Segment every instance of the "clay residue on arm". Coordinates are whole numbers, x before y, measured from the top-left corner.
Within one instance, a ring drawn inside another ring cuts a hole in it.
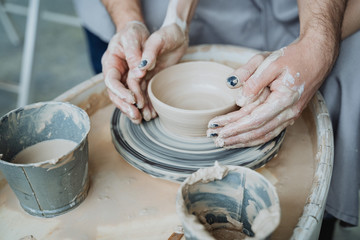
[[[102,2],[110,15],[116,27],[117,32],[118,32],[125,27],[128,22],[133,21],[137,21],[143,23],[144,23],[144,20],[142,16],[141,5],[139,0],[102,0]]]
[[[166,16],[163,23],[163,26],[171,25],[171,24],[175,23],[180,27],[183,32],[186,32],[188,29],[188,27],[193,16],[198,2],[198,0],[171,0],[168,6],[168,8]]]

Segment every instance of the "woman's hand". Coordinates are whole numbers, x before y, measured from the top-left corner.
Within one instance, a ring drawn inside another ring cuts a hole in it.
[[[153,108],[147,94],[147,88],[148,82],[154,74],[161,70],[178,62],[184,54],[188,46],[188,35],[176,24],[164,26],[149,36],[147,29],[141,24],[136,22],[134,23],[129,23],[126,28],[115,35],[110,42],[109,46],[102,59],[103,67],[103,71],[105,75],[105,83],[108,89],[109,95],[114,104],[135,123],[140,123],[143,117],[147,121],[157,116]]]
[[[108,88],[109,95],[113,103],[125,114],[130,118],[133,123],[141,123],[142,119],[148,121],[156,117],[156,113],[152,106],[147,94],[147,88],[148,82],[154,74],[165,68],[178,62],[184,54],[188,46],[188,26],[197,4],[197,1],[180,1],[170,0],[167,12],[162,28],[150,35],[145,25],[138,21],[132,21],[128,23],[111,40],[109,46],[102,59],[103,69],[105,76],[105,83]],[[112,13],[113,20],[120,23],[116,25],[122,26],[123,18],[114,11],[110,11],[114,6],[121,7],[112,1],[107,1],[108,10]],[[135,19],[140,18],[139,1],[127,1],[129,11],[134,12],[133,16]]]
[[[143,103],[143,113],[150,112],[155,113],[148,117],[146,114],[143,114],[144,120],[149,120],[157,116],[153,107],[147,94],[147,86],[150,79],[158,72],[165,68],[175,64],[180,60],[185,53],[188,46],[188,37],[187,33],[181,30],[177,24],[172,24],[167,26],[164,26],[150,36],[145,44],[142,56],[142,60],[138,68],[136,75],[137,78],[142,79],[141,86],[143,93],[141,100]]]
[[[143,23],[136,21],[131,21],[126,24],[124,28],[114,35],[109,44],[107,49],[102,58],[102,63],[104,76],[110,99],[124,114],[128,116],[131,121],[135,123],[140,123],[142,120],[142,116],[139,109],[143,109],[144,103],[143,91],[140,86],[142,80],[136,76],[138,70],[138,66],[141,60],[144,45],[149,36],[149,32]]]

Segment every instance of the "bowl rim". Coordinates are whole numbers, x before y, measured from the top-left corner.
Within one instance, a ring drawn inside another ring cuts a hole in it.
[[[147,90],[149,97],[149,98],[151,102],[155,101],[160,106],[168,108],[169,111],[175,111],[182,114],[188,114],[197,115],[210,114],[216,112],[224,111],[228,109],[235,108],[236,104],[235,98],[232,105],[230,105],[230,104],[226,106],[209,109],[197,110],[185,109],[171,106],[171,105],[165,103],[155,96],[154,92],[152,91],[153,79],[159,74],[165,72],[163,71],[168,71],[172,68],[177,67],[180,65],[197,64],[202,64],[204,63],[216,65],[220,66],[234,70],[233,68],[226,65],[215,62],[209,61],[190,61],[192,62],[188,62],[178,63],[162,70],[156,74],[150,79]],[[225,81],[224,79],[224,83],[225,85]],[[229,90],[231,90],[230,87]]]
[[[85,142],[86,142],[91,129],[91,124],[89,116],[83,109],[76,105],[69,102],[55,101],[43,101],[41,102],[37,102],[22,106],[16,108],[8,112],[4,115],[0,117],[0,124],[5,120],[3,119],[8,118],[12,114],[16,114],[20,112],[35,108],[41,108],[41,107],[54,105],[59,106],[63,106],[77,112],[83,118],[85,122],[84,126],[86,131],[84,135],[82,136],[81,141],[78,142],[74,148],[62,154],[61,156],[57,157],[58,161],[54,164],[51,163],[53,159],[45,160],[40,162],[32,163],[17,163],[9,162],[3,159],[0,151],[0,164],[16,167],[28,168],[39,167],[43,167],[48,165],[46,164],[54,165],[54,166],[63,161],[64,158],[79,148],[81,148]]]
[[[267,209],[271,208],[273,212],[278,213],[274,215],[275,225],[274,223],[274,228],[270,233],[274,232],[280,224],[281,216],[281,211],[280,200],[279,195],[275,186],[264,176],[258,172],[247,167],[242,166],[228,165],[223,165],[215,161],[214,166],[201,168],[195,172],[190,175],[182,182],[177,191],[176,198],[176,211],[184,228],[189,231],[193,234],[199,239],[216,240],[207,230],[206,232],[204,225],[199,222],[196,216],[190,213],[187,208],[184,198],[183,191],[188,188],[192,185],[199,183],[204,183],[216,181],[221,180],[231,172],[235,172],[251,176],[261,180],[266,184],[273,198],[273,205]],[[208,173],[208,175],[204,175],[203,172]]]

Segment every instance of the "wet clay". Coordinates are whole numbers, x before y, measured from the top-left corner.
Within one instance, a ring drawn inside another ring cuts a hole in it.
[[[77,145],[77,143],[73,141],[64,139],[53,139],[51,140],[43,141],[31,146],[26,148],[16,155],[12,161],[12,163],[24,164],[37,163],[49,160],[56,160],[68,153],[72,151]]]
[[[166,239],[177,229],[180,224],[175,208],[175,200],[177,191],[180,185],[160,179],[156,179],[134,168],[125,162],[116,151],[111,141],[110,124],[110,119],[115,107],[111,105],[99,110],[91,117],[91,128],[89,138],[89,172],[91,185],[88,196],[82,204],[70,212],[55,218],[44,219],[31,216],[24,212],[14,194],[8,185],[1,184],[3,178],[0,173],[0,231],[3,239],[18,239],[22,237],[32,235],[37,239],[130,239],[134,240],[141,239],[151,240]],[[272,236],[272,239],[289,239],[298,220],[301,215],[308,196],[313,179],[316,153],[313,152],[313,141],[303,114],[287,131],[283,144],[277,156],[259,171],[276,186],[280,200],[281,212],[281,221],[279,226]]]
[[[211,235],[217,240],[230,240],[228,239],[235,240],[239,240],[246,239],[247,236],[243,233],[239,231],[235,230],[221,229],[216,229],[211,232]]]
[[[234,70],[229,67],[218,63],[203,61],[184,63],[177,64],[161,71],[152,78],[149,84],[148,93],[151,101],[163,125],[170,131],[183,136],[206,136],[207,125],[210,119],[216,116],[225,114],[238,108],[235,103],[237,89],[229,89],[223,82]]]
[[[214,167],[204,168],[199,170],[184,181],[179,189],[176,202],[177,206],[177,212],[183,223],[186,236],[191,236],[197,239],[210,239],[207,232],[214,236],[216,240],[234,239],[238,239],[246,234],[250,236],[255,236],[256,239],[264,239],[272,234],[278,225],[280,220],[280,211],[279,200],[274,186],[261,175],[245,167],[229,166],[223,166],[215,162]],[[248,239],[255,239],[251,237]]]

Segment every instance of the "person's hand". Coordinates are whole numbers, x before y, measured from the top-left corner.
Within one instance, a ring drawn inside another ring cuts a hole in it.
[[[165,68],[177,63],[185,53],[188,46],[188,33],[182,30],[176,23],[170,25],[164,26],[157,31],[152,34],[146,42],[145,45],[142,57],[142,61],[139,67],[144,76],[147,71],[151,71],[153,75]]]
[[[141,60],[142,50],[145,42],[149,36],[149,32],[144,24],[136,21],[133,21],[126,24],[124,28],[112,37],[107,49],[102,58],[103,74],[104,72],[105,82],[110,98],[117,107],[135,123],[141,123],[142,116],[139,110],[143,107],[142,94],[140,87],[140,79],[136,77],[135,73],[139,63]]]
[[[150,36],[145,26],[137,22],[129,24],[121,31],[114,36],[110,42],[109,46],[102,59],[103,69],[105,76],[105,83],[108,89],[110,98],[114,104],[136,124],[141,123],[143,117],[147,121],[157,116],[155,111],[152,106],[147,94],[147,88],[148,82],[154,74],[163,69],[178,62],[185,52],[188,46],[188,34],[184,31],[176,24],[167,25],[155,32]]]
[[[142,101],[144,102],[143,112],[155,112],[152,106],[146,91],[149,80],[157,73],[163,69],[172,65],[176,64],[182,57],[185,53],[188,46],[188,35],[187,31],[182,30],[177,24],[173,23],[162,27],[157,31],[152,34],[145,43],[142,56],[142,60],[138,67],[138,69],[136,73],[136,77],[143,79],[141,87],[143,91]],[[144,115],[144,120],[150,120],[151,118],[146,118],[146,115]],[[152,114],[152,118],[155,116]]]
[[[237,111],[221,116],[216,117],[209,121],[209,128],[207,132],[207,137],[214,137],[215,144],[219,147],[232,148],[238,148],[258,145],[266,142],[277,136],[283,129],[292,124],[300,115],[302,111],[320,86],[323,80],[329,71],[333,63],[336,56],[336,50],[332,49],[327,49],[325,45],[318,44],[311,38],[304,38],[286,47],[272,53],[264,53],[256,55],[246,64],[235,71],[233,75],[227,79],[228,87],[239,87],[239,93],[236,102],[241,108]]]

